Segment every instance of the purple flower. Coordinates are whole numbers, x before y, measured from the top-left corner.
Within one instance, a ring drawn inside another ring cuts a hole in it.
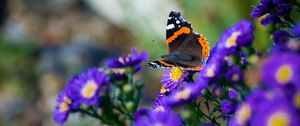
[[[77,97],[79,102],[83,104],[92,105],[98,105],[100,100],[100,94],[101,88],[104,84],[108,84],[109,80],[108,76],[105,74],[101,72],[96,68],[92,68],[85,72],[80,74],[76,80],[75,80],[74,84],[70,85],[71,90],[73,91],[73,95]]]
[[[256,108],[256,112],[252,119],[251,120],[251,124],[254,125],[272,126],[276,125],[285,126],[295,126],[299,124],[299,115],[296,114],[293,108],[285,98],[277,94],[274,94],[271,98],[263,102],[260,106]]]
[[[260,23],[264,26],[266,26],[270,24],[274,24],[278,22],[279,18],[276,16],[272,14],[268,14],[264,16],[261,18],[261,19]]]
[[[222,98],[224,95],[224,88],[220,86],[217,86],[213,87],[213,88],[212,92],[214,96],[218,98]]]
[[[242,72],[239,67],[235,66],[233,67],[227,71],[226,76],[227,80],[232,83],[235,83],[240,82],[243,78]]]
[[[70,113],[74,110],[78,110],[80,106],[80,102],[79,104],[78,99],[75,95],[74,97],[73,93],[74,91],[69,87],[74,84],[74,83],[78,77],[78,76],[75,75],[69,80],[64,88],[59,94],[57,100],[57,104],[54,111],[54,119],[57,124],[63,125],[65,121],[66,121]]]
[[[230,28],[228,29],[224,32],[223,33],[217,48],[220,48],[216,51],[219,52],[221,52],[226,54],[227,55],[233,54],[237,49],[237,47],[245,47],[251,45],[253,40],[253,36],[254,26],[251,22],[246,20],[241,20],[243,21],[240,21]]]
[[[172,68],[167,68],[165,73],[163,75],[161,82],[163,85],[162,89],[161,87],[160,93],[167,93],[177,88],[179,84],[183,83],[184,79],[188,74],[187,71],[179,67],[170,67]]]
[[[141,68],[141,67],[140,63],[147,60],[149,56],[149,54],[145,52],[143,52],[140,54],[138,54],[138,52],[137,48],[133,48],[132,51],[132,53],[128,55],[123,55],[119,57],[111,59],[111,60],[106,61],[106,63],[107,67],[112,68],[120,68],[133,67],[133,70],[136,72],[140,70]]]
[[[287,52],[275,52],[268,57],[267,57],[266,61],[263,66],[262,76],[262,80],[264,83],[265,84],[272,87],[282,87],[288,85],[300,85],[299,77],[300,75],[300,56],[296,54]]]
[[[198,75],[197,79],[202,79],[204,78],[210,82],[215,81],[216,79],[219,75],[221,71],[221,67],[223,66],[224,61],[224,57],[221,53],[219,56],[216,52],[215,55],[211,57],[207,63],[204,67],[203,70],[198,73]],[[199,80],[198,82],[200,82]]]
[[[232,114],[230,113],[234,112],[235,108],[236,107],[234,103],[228,100],[223,100],[221,103],[221,111],[225,114]]]
[[[182,88],[177,90],[166,97],[165,102],[166,103],[170,106],[174,106],[179,105],[196,98],[198,97],[202,90],[206,88],[208,84],[207,80],[203,79],[202,80],[202,81],[197,82],[197,81],[194,83],[185,84]]]
[[[54,114],[54,119],[57,124],[63,125],[67,119],[69,115],[72,110],[72,102],[73,102],[67,95],[65,91],[61,91],[59,95],[57,101],[57,106],[55,107]]]
[[[256,109],[265,101],[266,101],[266,93],[262,90],[256,89],[258,90],[254,90],[251,95],[249,95],[246,99],[246,101],[239,105],[235,112],[234,116],[233,117],[230,121],[229,126],[244,126],[249,125],[250,120],[251,118],[254,114]]]
[[[296,37],[300,38],[300,21],[293,27],[292,31],[295,37]]]
[[[159,111],[157,112],[149,110],[141,110],[137,112],[136,111],[135,118],[134,126],[180,126],[181,124],[181,120],[180,116],[175,113],[171,111]]]
[[[235,89],[231,88],[230,87],[228,94],[229,98],[234,99],[238,96],[238,93]]]
[[[284,30],[277,30],[279,31],[275,31],[272,36],[274,43],[278,44],[279,45],[285,45],[287,43],[291,36],[290,33]]]
[[[166,96],[164,95],[159,95],[155,100],[155,102],[153,106],[152,105],[152,110],[156,112],[161,111],[170,111],[171,109],[165,102],[165,100]]]
[[[296,109],[298,109],[299,112],[300,108],[300,89],[298,86],[298,88],[295,93],[294,92],[291,102],[292,100],[292,103]]]
[[[261,3],[258,5],[254,6],[254,10],[251,12],[251,16],[256,19],[256,18],[263,17],[262,21],[261,19],[261,24],[265,26],[271,23],[275,23],[279,18],[280,17],[284,16],[289,14],[291,10],[291,6],[289,4],[288,6],[288,1],[278,0],[261,0]]]

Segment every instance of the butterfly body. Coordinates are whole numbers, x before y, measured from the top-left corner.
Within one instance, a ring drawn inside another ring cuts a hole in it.
[[[186,68],[189,70],[193,70],[197,71],[202,69],[202,67],[205,63],[209,55],[209,45],[206,39],[203,35],[193,32],[193,29],[190,23],[184,20],[181,16],[179,12],[170,11],[169,18],[168,17],[166,36],[166,43],[169,49],[169,54],[165,55],[162,56],[162,60],[154,61],[147,64],[148,67],[153,68],[159,68],[179,66],[179,67]]]

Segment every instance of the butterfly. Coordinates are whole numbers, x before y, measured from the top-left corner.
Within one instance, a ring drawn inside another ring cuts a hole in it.
[[[163,55],[161,56],[162,60],[153,61],[147,64],[146,66],[150,68],[161,68],[172,67],[176,66],[187,69],[188,70],[194,71],[198,71],[202,69],[206,62],[209,56],[210,48],[209,44],[205,36],[201,34],[194,32],[192,27],[191,24],[182,18],[180,13],[179,12],[171,11],[168,18],[166,30],[166,43],[169,50],[169,54]]]

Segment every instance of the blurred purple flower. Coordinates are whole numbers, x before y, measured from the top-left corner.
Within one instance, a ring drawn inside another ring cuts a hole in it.
[[[109,77],[105,74],[101,72],[96,68],[92,68],[87,71],[82,73],[77,77],[79,78],[75,80],[74,84],[70,85],[70,90],[74,91],[73,92],[72,96],[73,95],[79,98],[80,99],[77,99],[80,103],[90,105],[95,105],[99,104],[100,99],[100,95],[101,87],[105,85],[103,84],[108,84],[109,80]]]
[[[260,23],[264,26],[268,26],[266,25],[277,23],[279,19],[278,18],[278,17],[272,14],[269,14],[265,16],[261,19]]]
[[[300,38],[300,20],[299,23],[298,21],[294,27],[293,27],[292,31],[295,37],[296,37]]]
[[[248,97],[247,95],[246,101],[239,105],[237,108],[233,117],[230,121],[229,126],[244,126],[249,125],[249,123],[253,115],[255,110],[265,101],[266,101],[266,95],[265,91],[257,89],[256,88]]]
[[[165,102],[165,100],[166,96],[164,95],[159,95],[155,100],[155,102],[153,106],[152,105],[152,110],[157,112],[158,111],[170,111],[171,109]]]
[[[275,31],[272,36],[274,43],[280,45],[285,45],[287,43],[291,36],[290,33],[284,30],[277,30],[279,31]]]
[[[233,88],[229,89],[229,90],[228,94],[229,98],[234,99],[238,96],[238,92],[234,89]]]
[[[274,94],[270,98],[261,103],[259,107],[256,107],[256,112],[251,121],[251,124],[254,125],[272,126],[276,125],[285,126],[295,126],[299,125],[299,115],[296,114],[293,108],[289,103],[286,98],[281,96],[282,95]],[[276,93],[278,92],[273,92]]]
[[[133,67],[134,72],[140,71],[141,67],[140,63],[147,60],[149,56],[149,54],[145,52],[143,52],[140,54],[138,54],[138,52],[137,48],[133,48],[132,51],[132,53],[128,55],[123,55],[119,57],[111,59],[107,61],[106,62],[107,67],[112,68],[120,68]]]
[[[299,76],[300,78],[300,56],[297,54],[292,53],[288,52],[275,52],[268,57],[267,57],[266,61],[263,66],[262,73],[262,80],[264,83],[265,84],[272,87],[282,87],[288,85],[300,85]]]
[[[67,95],[65,91],[61,91],[59,95],[57,101],[57,106],[55,107],[54,114],[54,121],[58,124],[63,125],[66,121],[67,120],[69,115],[72,110],[72,102],[73,102]]]
[[[261,21],[261,24],[265,26],[269,24],[277,22],[277,19],[278,21],[279,17],[284,16],[289,14],[291,10],[291,6],[289,5],[288,4],[288,0],[261,0],[261,3],[258,5],[254,6],[254,10],[251,13],[252,18],[256,18],[263,17]]]
[[[134,126],[180,126],[182,122],[181,122],[182,120],[179,115],[171,111],[157,111],[157,112],[150,110],[139,110],[135,115],[135,119]]]
[[[233,111],[234,113],[234,111],[236,107],[235,103],[232,102],[228,100],[223,100],[221,103],[221,109],[222,113],[227,114],[231,114]]]
[[[182,84],[185,78],[188,74],[187,71],[181,68],[177,67],[170,67],[172,68],[167,68],[165,73],[163,75],[161,82],[163,85],[162,89],[161,87],[160,93],[167,93],[177,88],[179,84]]]
[[[242,81],[243,77],[242,72],[239,67],[235,66],[231,68],[227,71],[226,76],[227,80],[232,83],[236,83]]]
[[[240,21],[230,28],[225,31],[222,35],[219,43],[218,46],[217,52],[221,52],[226,54],[224,55],[230,55],[236,52],[238,46],[245,47],[251,45],[253,40],[253,36],[254,26],[250,21],[246,20],[241,20],[243,21]]]
[[[174,106],[179,105],[196,98],[200,95],[201,91],[206,88],[208,84],[207,80],[203,79],[201,80],[203,81],[197,81],[194,83],[185,84],[182,88],[177,90],[166,97],[165,102],[166,103],[170,106]]]
[[[69,80],[64,88],[59,94],[57,100],[57,104],[54,111],[54,119],[57,124],[63,125],[67,119],[70,113],[74,110],[78,110],[80,107],[80,102],[78,102],[78,97],[75,96],[77,95],[73,95],[74,91],[70,88],[71,84],[72,86],[78,78],[78,76],[76,75]]]
[[[217,86],[213,87],[213,88],[212,92],[214,96],[218,98],[222,98],[224,95],[224,88],[220,86]]]
[[[213,56],[212,56],[204,67],[202,71],[199,72],[198,75],[197,79],[201,79],[206,78],[204,79],[210,82],[215,81],[216,79],[219,75],[221,71],[221,67],[223,66],[224,61],[224,57],[221,53],[220,55],[216,54]]]

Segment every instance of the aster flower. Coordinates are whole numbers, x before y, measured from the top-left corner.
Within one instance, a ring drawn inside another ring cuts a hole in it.
[[[55,107],[54,114],[54,119],[57,124],[63,125],[67,119],[69,115],[72,110],[72,101],[67,95],[65,91],[62,91],[59,95],[57,101],[57,106]]]
[[[296,54],[287,52],[275,52],[269,56],[263,66],[262,76],[262,80],[264,83],[265,84],[272,87],[282,87],[288,85],[300,85],[299,77],[300,75],[300,56]]]
[[[222,98],[224,95],[224,88],[220,86],[217,86],[213,87],[213,88],[212,92],[214,96],[218,98]]]
[[[204,78],[208,81],[210,82],[215,81],[215,78],[217,78],[221,71],[221,67],[223,66],[224,61],[224,57],[221,53],[220,55],[216,54],[215,55],[211,57],[205,66],[202,71],[199,72],[198,75],[197,79],[201,79],[200,80]],[[196,81],[200,82],[199,80]]]
[[[134,126],[180,126],[181,124],[181,120],[180,116],[175,113],[171,111],[159,111],[157,112],[149,110],[141,110],[137,112],[136,111],[135,117],[135,121]]]
[[[90,105],[98,105],[99,103],[100,93],[101,89],[104,84],[108,84],[109,79],[107,75],[101,72],[97,69],[96,68],[92,68],[85,72],[81,73],[75,81],[74,84],[70,85],[71,90],[75,93],[71,94],[79,98],[80,103]]]
[[[293,109],[293,108],[285,98],[280,96],[280,95],[275,94],[275,95],[261,104],[260,107],[258,107],[257,106],[255,115],[251,121],[251,124],[254,125],[272,126],[276,125],[285,126],[295,126],[299,124],[299,115],[297,115]]]
[[[300,38],[300,21],[293,27],[292,32],[293,33],[295,37]]]
[[[132,51],[132,53],[128,55],[123,55],[119,57],[111,59],[111,60],[106,61],[106,63],[107,67],[112,68],[122,68],[133,67],[133,70],[136,72],[140,70],[141,68],[141,67],[140,63],[147,60],[149,56],[149,54],[145,52],[143,52],[140,54],[138,54],[138,52],[137,48],[133,48]]]
[[[254,26],[251,22],[246,20],[241,20],[243,21],[240,21],[230,28],[225,31],[222,35],[219,43],[217,48],[219,48],[218,51],[219,52],[226,53],[224,54],[229,55],[237,51],[237,47],[245,47],[251,45],[253,40],[253,36]]]
[[[294,93],[292,98],[294,98],[290,101],[292,101],[292,103],[296,109],[300,110],[300,89],[297,89],[295,93]]]
[[[225,114],[232,114],[230,113],[234,112],[236,105],[232,102],[228,100],[223,100],[221,103],[221,111]]]
[[[291,6],[289,4],[288,6],[288,1],[270,0],[261,0],[261,3],[258,5],[254,6],[255,11],[254,9],[251,13],[251,16],[256,19],[257,18],[262,17],[261,24],[265,26],[266,25],[277,22],[280,19],[278,18],[289,14],[291,10]]]
[[[272,38],[275,44],[283,45],[288,42],[289,38],[291,37],[290,33],[284,30],[277,30],[279,31],[275,31],[272,36]]]
[[[239,105],[236,110],[233,117],[230,121],[229,126],[244,126],[249,125],[251,118],[254,114],[256,109],[265,101],[266,101],[266,93],[262,90],[256,89],[258,90],[254,90],[251,95],[249,95],[246,99],[246,101]]]
[[[183,83],[183,82],[185,78],[188,74],[187,71],[179,67],[174,67],[170,68],[167,68],[165,73],[163,75],[161,82],[163,85],[163,86],[160,91],[160,93],[165,94],[163,93],[167,93],[177,88],[179,84]]]
[[[236,83],[241,81],[243,76],[242,73],[242,71],[236,66],[233,67],[227,71],[226,76],[227,80],[232,83]]]
[[[201,91],[206,88],[208,84],[207,80],[203,79],[201,80],[203,81],[199,81],[199,80],[194,83],[185,84],[182,88],[177,90],[166,97],[165,102],[166,104],[170,106],[174,106],[179,105],[196,98],[200,95]]]
[[[57,98],[57,104],[54,111],[54,119],[57,124],[63,125],[67,119],[69,115],[72,111],[78,110],[80,106],[80,102],[79,104],[78,99],[75,95],[74,97],[73,92],[74,92],[70,87],[71,84],[72,86],[77,79],[79,77],[75,75],[69,80],[64,88],[59,94]]]
[[[163,96],[158,96],[155,100],[155,102],[153,106],[152,105],[152,110],[156,112],[161,111],[170,111],[171,110],[170,106],[168,106],[165,102],[166,96],[162,95]]]
[[[230,87],[228,94],[229,98],[234,99],[238,96],[238,93],[235,89],[231,88]]]

